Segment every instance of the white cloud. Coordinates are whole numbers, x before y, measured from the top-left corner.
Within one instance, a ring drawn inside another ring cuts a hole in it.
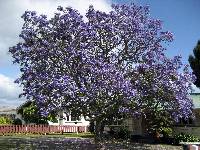
[[[0,100],[1,106],[8,105],[13,105],[13,106],[21,104],[24,100],[23,99],[19,99],[19,97],[18,97],[21,92],[22,94],[22,89],[16,84],[14,83],[14,79],[9,78],[2,74],[0,74]]]
[[[17,78],[17,74],[20,73],[15,71],[17,70],[13,70],[11,59],[12,59],[8,52],[9,48],[19,42],[19,38],[18,35],[20,34],[21,28],[23,24],[23,20],[21,18],[22,14],[27,10],[32,10],[38,12],[38,14],[45,14],[51,17],[56,11],[57,7],[60,6],[66,7],[70,6],[79,11],[83,16],[91,3],[94,7],[96,9],[108,12],[111,8],[111,1],[107,0],[41,0],[5,0],[7,1],[0,0],[0,57],[0,72],[0,87],[0,101],[1,105],[18,105],[23,102],[19,100],[18,96],[21,92],[21,88],[19,88],[17,84],[14,84],[13,79],[2,74],[2,72],[8,72],[13,73],[16,75],[10,74],[11,77]],[[8,75],[9,73],[5,73]]]
[[[57,6],[61,6],[66,7],[70,6],[76,9],[83,15],[84,15],[89,6],[89,5],[93,5],[95,9],[101,10],[106,12],[110,10],[111,10],[110,3],[111,5],[111,1],[105,0],[56,0],[58,1],[52,0],[42,0],[44,1],[38,0],[22,0],[24,1],[22,5],[20,3],[20,6],[24,8],[24,7],[31,10],[35,10],[40,13],[52,15],[56,10]]]
[[[21,18],[22,14],[27,10],[33,10],[37,12],[39,13],[37,14],[46,14],[47,16],[51,16],[56,12],[57,6],[61,6],[66,7],[70,6],[76,9],[83,15],[84,15],[90,4],[94,5],[94,8],[100,10],[108,12],[111,8],[111,1],[107,0],[41,0],[10,0],[2,1],[0,0],[0,51],[0,66],[2,66],[6,65],[10,63],[11,65],[11,57],[8,53],[8,49],[19,41],[19,39],[18,35],[20,34],[21,28],[23,24],[23,20]]]

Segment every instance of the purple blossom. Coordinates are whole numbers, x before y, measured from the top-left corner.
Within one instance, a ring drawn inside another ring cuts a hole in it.
[[[46,116],[51,110],[59,109],[64,106],[78,110],[85,115],[92,117],[107,117],[112,113],[124,113],[135,116],[141,115],[147,113],[149,108],[158,103],[163,109],[169,112],[174,119],[178,117],[188,117],[192,112],[193,105],[188,93],[191,88],[191,84],[194,80],[194,76],[189,71],[187,67],[180,71],[183,67],[180,56],[176,56],[171,59],[165,56],[165,49],[162,45],[163,42],[170,42],[174,39],[172,33],[168,31],[162,31],[162,22],[157,19],[153,19],[149,17],[149,7],[132,4],[130,6],[126,5],[112,5],[112,11],[108,13],[97,11],[91,5],[86,13],[87,21],[84,21],[82,16],[78,12],[72,8],[68,8],[58,7],[58,11],[49,21],[45,15],[38,15],[33,11],[26,11],[22,16],[24,23],[20,36],[23,42],[19,43],[9,49],[14,59],[14,63],[20,64],[22,74],[20,78],[15,81],[23,86],[23,94],[28,99],[35,99],[42,113]],[[151,101],[152,106],[148,107]]]

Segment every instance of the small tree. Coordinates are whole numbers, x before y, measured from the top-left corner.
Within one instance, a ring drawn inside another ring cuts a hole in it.
[[[172,126],[174,122],[173,118],[170,117],[170,114],[167,114],[166,111],[157,111],[155,112],[149,112],[149,114],[147,114],[145,123],[146,123],[145,125],[147,130],[149,134],[154,136],[154,137],[160,134],[163,134],[164,138],[165,137],[171,136],[170,135],[172,131]]]
[[[17,118],[13,120],[13,124],[16,125],[22,125],[22,120],[18,118]]]
[[[17,113],[22,115],[22,117],[26,123],[32,123],[41,124],[45,124],[49,123],[46,121],[48,120],[52,121],[55,120],[56,115],[52,113],[50,114],[46,117],[42,116],[39,112],[39,110],[35,102],[33,101],[28,101],[21,106],[20,107],[17,111]]]
[[[190,55],[188,60],[190,64],[191,69],[192,67],[193,72],[196,77],[196,81],[193,83],[198,87],[200,87],[200,41],[198,41],[197,44],[193,50],[193,54],[195,55]]]

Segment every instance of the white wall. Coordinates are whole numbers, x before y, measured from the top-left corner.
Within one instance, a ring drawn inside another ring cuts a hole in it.
[[[174,127],[173,129],[173,133],[174,135],[177,134],[183,133],[193,135],[199,138],[200,138],[200,127]]]
[[[58,122],[59,123],[55,123],[48,121],[49,125],[66,125],[81,126],[88,126],[90,122],[85,120],[84,116],[82,115],[81,114],[80,120],[72,121],[71,119],[71,115],[72,114],[68,113],[69,114],[63,113],[67,111],[61,111],[58,113],[59,115],[57,118]],[[61,116],[65,119],[58,119],[60,118],[59,116]],[[67,120],[67,116],[69,116],[69,120]]]

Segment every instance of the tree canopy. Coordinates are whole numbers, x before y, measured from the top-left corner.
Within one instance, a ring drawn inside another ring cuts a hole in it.
[[[17,109],[17,113],[22,115],[23,120],[27,123],[45,124],[48,124],[47,120],[51,121],[54,121],[56,116],[56,114],[52,112],[48,114],[47,118],[46,116],[42,116],[39,112],[39,110],[38,106],[37,106],[35,101],[27,101]]]
[[[22,75],[15,82],[22,84],[24,92],[20,95],[30,99],[35,99],[41,113],[46,116],[51,110],[64,108],[73,109],[99,123],[117,114],[121,114],[133,116],[144,115],[152,110],[159,108],[168,112],[172,118],[176,120],[180,117],[187,117],[191,115],[193,105],[191,99],[187,96],[193,80],[193,76],[188,70],[188,66],[183,66],[181,62],[181,57],[168,58],[165,54],[166,48],[161,45],[173,41],[173,36],[171,32],[167,31],[163,31],[161,20],[149,18],[149,7],[132,4],[130,6],[126,5],[112,5],[112,10],[108,13],[96,10],[90,5],[84,20],[78,11],[70,7],[64,8],[59,5],[58,10],[50,20],[44,15],[38,15],[33,11],[26,11],[22,16],[24,23],[20,36],[22,41],[9,49],[14,59],[14,63],[20,64]]]
[[[200,39],[197,43],[197,44],[193,50],[193,54],[195,55],[190,55],[188,60],[190,64],[191,69],[192,68],[194,75],[195,73],[196,79],[194,83],[197,87],[200,87]]]

